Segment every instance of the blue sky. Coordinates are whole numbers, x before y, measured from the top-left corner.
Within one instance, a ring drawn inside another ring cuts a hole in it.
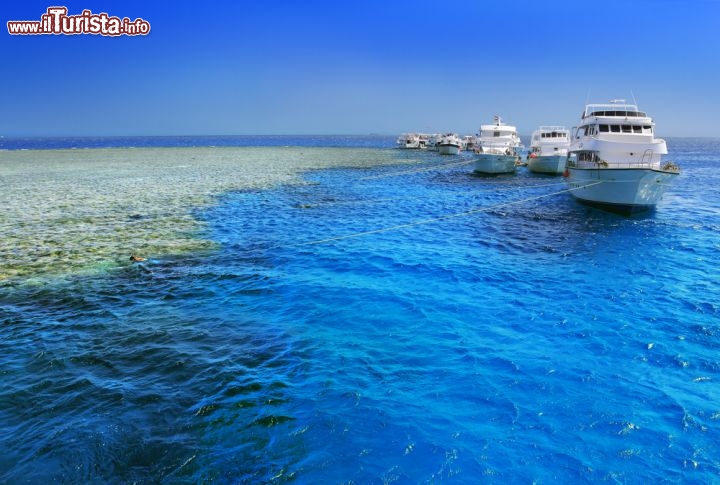
[[[0,136],[255,134],[397,134],[404,131],[453,131],[470,135],[497,113],[527,135],[540,124],[575,125],[585,103],[632,97],[656,120],[658,134],[668,136],[720,136],[720,0],[495,1],[479,0],[421,1],[366,0],[355,2],[310,0],[221,2],[73,1],[46,3],[30,0],[3,7],[2,58]],[[11,20],[39,20],[49,6],[66,5],[71,16],[84,10],[149,21],[152,32],[146,36],[105,37],[92,35],[10,36],[4,23]]]

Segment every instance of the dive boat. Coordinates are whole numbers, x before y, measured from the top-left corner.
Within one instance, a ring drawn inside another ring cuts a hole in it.
[[[437,143],[438,152],[443,155],[458,155],[460,151],[462,142],[458,135],[454,133],[447,133],[442,136],[438,144]]]
[[[476,137],[475,135],[465,135],[461,140],[462,146],[462,150],[471,151],[473,151],[475,147]]]
[[[541,126],[532,133],[530,151],[527,158],[527,166],[529,171],[536,173],[554,174],[555,175],[562,174],[564,170],[570,143],[570,135],[569,130],[561,126]]]
[[[476,156],[474,164],[474,171],[478,173],[490,174],[507,173],[514,173],[520,158],[517,152],[522,146],[515,126],[504,124],[499,116],[494,116],[493,124],[481,125],[480,132],[475,150]]]
[[[441,140],[443,135],[439,134],[432,134],[428,136],[427,149],[431,151],[438,151],[438,146]]]
[[[574,128],[566,162],[566,180],[573,196],[582,203],[625,215],[654,209],[668,186],[680,172],[679,167],[670,161],[662,162],[662,156],[668,154],[665,140],[654,137],[655,122],[634,104],[626,104],[624,100],[614,100],[607,104],[588,104],[582,114],[580,125]]]
[[[396,141],[398,148],[407,149],[421,149],[421,139],[419,134],[415,133],[402,133]]]

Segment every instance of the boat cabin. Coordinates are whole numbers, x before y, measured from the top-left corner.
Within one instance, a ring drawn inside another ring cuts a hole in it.
[[[582,115],[581,126],[573,128],[573,139],[579,139],[583,137],[622,135],[643,135],[652,139],[654,132],[654,124],[651,118],[644,112],[639,111],[636,105],[624,104],[624,100],[615,100],[607,104],[591,104],[587,105]]]

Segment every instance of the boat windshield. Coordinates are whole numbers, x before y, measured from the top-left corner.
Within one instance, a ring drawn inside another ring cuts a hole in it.
[[[591,104],[587,105],[582,117],[585,118],[591,116],[620,117],[647,117],[647,113],[639,111],[637,105],[609,103],[611,104]]]

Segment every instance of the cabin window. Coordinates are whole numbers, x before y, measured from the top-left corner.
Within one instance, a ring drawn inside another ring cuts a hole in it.
[[[631,125],[622,125],[622,132],[625,133],[630,133],[632,132]]]
[[[594,153],[590,151],[580,151],[582,152],[578,152],[578,160],[581,161],[593,161],[594,157]]]
[[[599,127],[599,131],[602,132],[609,132],[609,125],[605,124],[600,124]]]
[[[638,125],[632,125],[633,133],[642,133],[642,127]]]
[[[493,136],[496,137],[500,137],[501,135],[500,131],[494,131],[494,132]]]
[[[648,134],[652,134],[652,127],[650,126],[645,125],[644,127],[643,125],[643,133]]]
[[[611,132],[615,133],[619,133],[620,131],[620,126],[618,125],[610,125]]]

